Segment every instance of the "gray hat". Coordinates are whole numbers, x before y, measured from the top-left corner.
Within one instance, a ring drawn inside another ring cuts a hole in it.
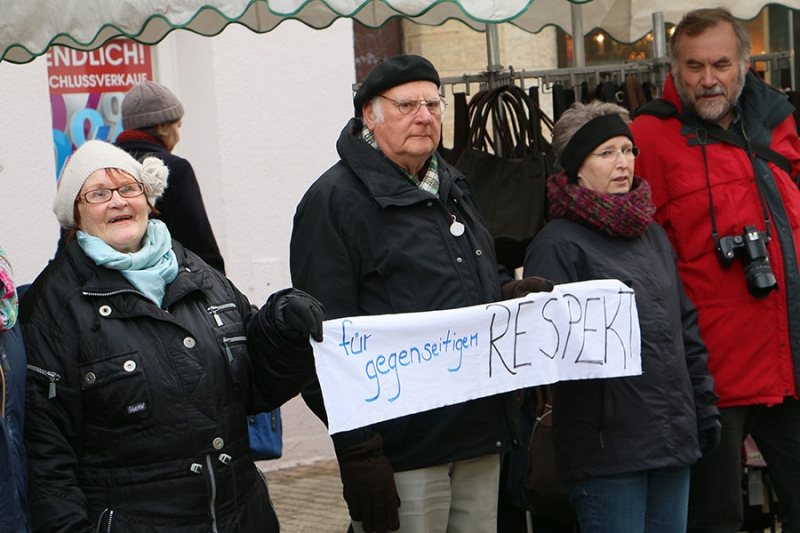
[[[410,82],[423,80],[434,82],[438,88],[441,84],[438,72],[429,60],[417,55],[398,55],[387,59],[375,66],[359,88],[354,98],[354,105],[356,116],[360,116],[363,104],[367,102],[379,94],[393,87]]]
[[[123,129],[142,129],[176,121],[184,116],[184,110],[180,102],[168,88],[151,81],[144,81],[132,87],[123,100],[121,108]]]
[[[75,202],[83,185],[92,173],[100,169],[113,168],[121,170],[129,174],[136,180],[144,184],[146,197],[152,206],[167,186],[168,169],[160,159],[150,156],[140,163],[125,151],[109,143],[91,139],[82,145],[66,160],[57,183],[57,191],[53,209],[61,226],[71,230],[75,225],[74,216]]]

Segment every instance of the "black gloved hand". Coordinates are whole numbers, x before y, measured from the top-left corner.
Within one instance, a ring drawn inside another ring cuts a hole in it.
[[[721,439],[722,425],[719,417],[715,416],[713,417],[707,418],[698,422],[698,437],[700,449],[703,456],[705,456],[716,448]]]
[[[522,297],[532,292],[551,292],[555,286],[552,281],[536,276],[531,276],[518,280],[513,280],[504,284],[501,288],[503,300],[518,298]]]
[[[323,338],[322,329],[322,322],[326,316],[323,306],[315,299],[309,295],[299,290],[292,288],[285,290],[278,294],[271,311],[273,323],[278,331],[287,339],[298,344],[306,342],[310,334],[316,342],[322,342]]]
[[[343,486],[343,495],[348,507],[350,516],[352,520],[361,522],[365,533],[386,533],[390,530],[398,530],[400,526],[398,512],[400,501],[395,484],[392,466],[382,451],[383,441],[381,436],[377,434],[371,440],[351,447],[337,454]]]

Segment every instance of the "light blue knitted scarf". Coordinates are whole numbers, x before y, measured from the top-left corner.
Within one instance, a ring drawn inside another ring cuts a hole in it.
[[[160,306],[163,300],[166,286],[177,278],[178,268],[177,258],[172,248],[171,236],[165,224],[158,220],[150,220],[143,238],[141,250],[134,253],[120,253],[100,239],[81,231],[76,232],[78,243],[83,250],[97,265],[118,271],[137,289]]]

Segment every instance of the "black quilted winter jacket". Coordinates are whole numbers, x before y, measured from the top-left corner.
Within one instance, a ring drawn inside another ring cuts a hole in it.
[[[173,241],[180,268],[177,278],[168,285],[162,307],[140,294],[119,272],[96,266],[73,240],[40,275],[22,301],[20,316],[28,352],[27,417],[25,440],[29,455],[30,497],[35,532],[128,532],[145,533],[278,532],[278,526],[265,481],[250,457],[246,414],[272,410],[297,394],[312,364],[311,348],[294,349],[275,332],[266,312],[255,314],[246,298],[220,273]]]

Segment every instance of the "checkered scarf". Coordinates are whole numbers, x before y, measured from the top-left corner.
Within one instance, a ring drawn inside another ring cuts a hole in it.
[[[564,173],[547,178],[547,193],[550,204],[550,219],[565,218],[598,229],[614,237],[635,237],[643,234],[652,222],[656,209],[651,199],[651,192],[649,184],[638,177],[634,177],[631,189],[627,194],[603,194],[570,182]]]
[[[436,153],[434,153],[431,159],[424,177],[421,181],[415,176],[404,169],[400,169],[405,176],[413,185],[434,195],[438,196],[439,189],[438,160]],[[373,132],[368,129],[365,124],[359,137],[371,146],[380,152],[380,149]]]

